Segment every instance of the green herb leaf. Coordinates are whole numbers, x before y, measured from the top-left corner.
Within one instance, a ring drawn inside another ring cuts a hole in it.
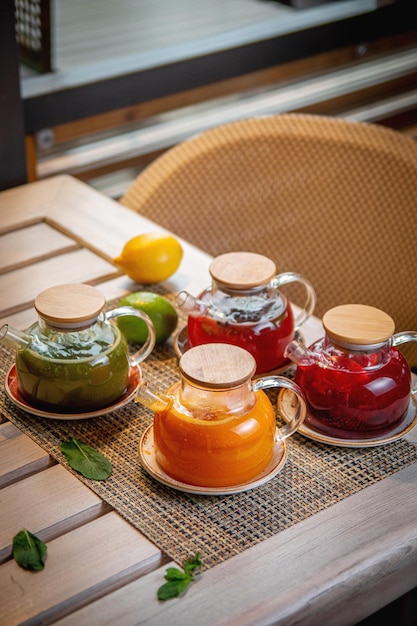
[[[73,438],[71,440],[61,443],[60,450],[65,456],[70,466],[85,477],[96,480],[105,480],[112,474],[112,465],[104,456],[92,447]]]
[[[165,579],[169,581],[182,580],[187,579],[189,576],[185,573],[177,568],[171,567],[166,569]]]
[[[191,559],[186,560],[183,564],[184,569],[186,574],[191,575],[191,576],[196,575],[200,572],[200,568],[202,567],[202,563],[199,552],[197,552],[195,556]]]
[[[200,570],[202,563],[199,552],[197,552],[194,558],[186,560],[183,564],[184,571],[174,567],[167,568],[165,576],[166,581],[158,590],[157,596],[159,600],[163,601],[181,596],[185,593],[189,586],[200,572]]]
[[[160,601],[164,601],[178,597],[184,594],[192,580],[191,578],[186,578],[186,579],[174,581],[170,581],[163,584],[158,590],[158,598]]]
[[[13,557],[18,564],[20,566],[25,569],[35,571],[39,571],[44,569],[47,546],[38,538],[27,530],[24,529],[13,537]]]

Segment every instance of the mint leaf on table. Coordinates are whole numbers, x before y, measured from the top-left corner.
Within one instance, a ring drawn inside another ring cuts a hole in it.
[[[60,444],[60,450],[66,458],[70,466],[85,477],[96,480],[105,480],[112,474],[112,465],[102,454],[89,445],[85,444],[74,438],[70,440]]]
[[[191,559],[186,560],[183,564],[184,570],[186,574],[192,577],[197,575],[200,573],[200,569],[202,566],[202,562],[198,551],[195,556]]]
[[[18,564],[20,566],[25,569],[35,571],[39,571],[44,569],[47,546],[37,537],[26,529],[24,529],[13,537],[13,557]]]
[[[166,582],[158,589],[157,596],[159,600],[164,601],[183,595],[199,573],[202,563],[199,552],[197,552],[195,556],[191,559],[186,560],[183,564],[183,571],[175,567],[171,567],[167,568],[165,576]]]

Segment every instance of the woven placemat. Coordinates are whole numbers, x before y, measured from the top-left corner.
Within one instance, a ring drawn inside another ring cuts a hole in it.
[[[0,397],[0,410],[7,418],[35,441],[55,459],[72,471],[59,449],[60,443],[73,437],[96,448],[110,460],[113,466],[113,474],[105,481],[93,481],[73,473],[171,558],[180,563],[200,550],[205,569],[227,559],[417,461],[417,447],[404,440],[398,440],[385,446],[361,449],[337,448],[314,442],[296,434],[288,440],[288,455],[286,463],[278,475],[269,482],[253,490],[229,496],[211,496],[186,494],[163,485],[153,479],[143,470],[138,455],[138,445],[141,435],[152,422],[152,412],[133,402],[110,415],[84,420],[68,421],[52,420],[36,417],[21,410],[10,401],[3,390]],[[145,379],[164,390],[180,378],[177,361],[172,345],[166,344],[155,349],[142,368]],[[0,375],[3,381],[13,361],[13,355],[0,345]]]

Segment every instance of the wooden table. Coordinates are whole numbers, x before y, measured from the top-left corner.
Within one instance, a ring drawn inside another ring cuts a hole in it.
[[[417,465],[410,466],[208,570],[184,597],[160,604],[155,593],[163,581],[168,562],[161,551],[23,433],[3,417],[0,428],[0,624],[58,624],[62,626],[85,624],[194,624],[203,625],[284,624],[354,624],[417,585]],[[109,300],[138,288],[110,263],[130,236],[160,228],[73,178],[61,176],[3,192],[0,196],[0,319],[22,329],[34,321],[33,299],[42,289],[60,282],[87,282],[98,285]],[[20,528],[28,528],[48,543],[48,560],[44,572],[35,574],[21,569],[11,557],[12,538]],[[195,294],[207,285],[209,256],[182,241],[185,253],[180,269],[165,285],[174,292],[184,288]],[[320,321],[312,318],[304,332],[308,344],[322,334]]]

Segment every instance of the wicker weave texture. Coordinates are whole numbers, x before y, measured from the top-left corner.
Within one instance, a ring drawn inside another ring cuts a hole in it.
[[[145,169],[123,196],[121,202],[215,256],[225,252],[243,250],[265,254],[275,261],[279,272],[294,271],[302,274],[312,282],[318,298],[315,314],[322,316],[330,307],[351,302],[367,304],[383,309],[394,318],[397,330],[417,330],[417,282],[415,278],[415,245],[417,238],[417,144],[411,139],[393,130],[379,126],[314,115],[283,114],[269,117],[244,119],[209,130],[170,149]],[[406,351],[412,366],[417,366],[417,350],[407,346]]]

